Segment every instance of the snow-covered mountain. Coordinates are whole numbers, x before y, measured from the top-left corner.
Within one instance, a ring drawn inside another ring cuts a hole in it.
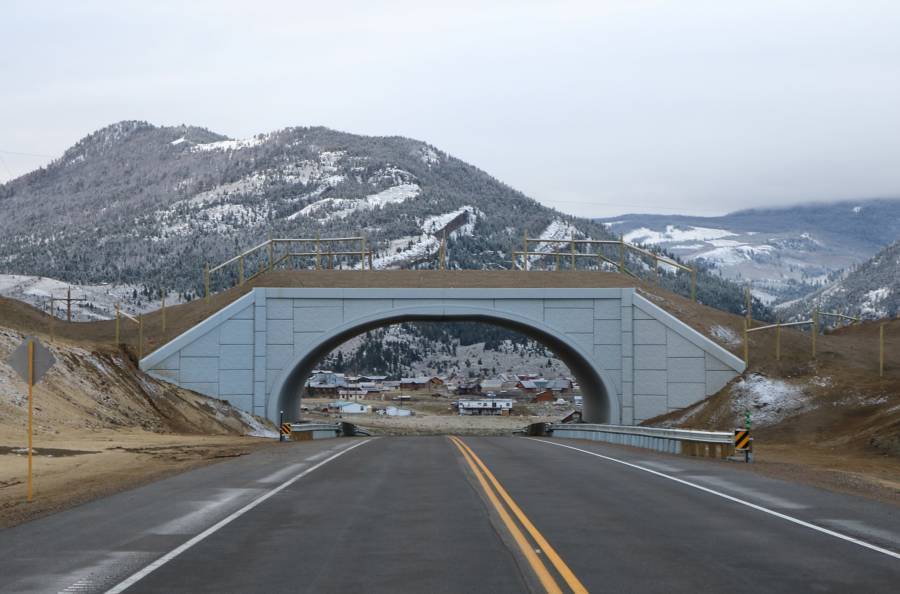
[[[826,285],[840,276],[841,272],[865,261],[886,245],[900,237],[900,200],[863,200],[828,204],[807,204],[785,208],[745,210],[719,217],[694,217],[663,215],[629,215],[601,220],[610,230],[623,235],[626,241],[661,247],[688,261],[702,262],[718,271],[724,277],[738,281],[753,281],[754,295],[769,304],[797,299]]]
[[[269,233],[276,237],[342,237],[364,235],[375,252],[373,264],[378,268],[435,266],[442,238],[447,237],[450,268],[509,267],[511,245],[520,245],[521,234],[608,238],[612,235],[597,222],[569,217],[543,206],[475,168],[426,143],[401,137],[366,137],[320,128],[287,128],[237,141],[196,126],[159,127],[139,121],[117,123],[87,136],[48,166],[0,186],[0,273],[40,275],[86,285],[114,284],[143,286],[149,296],[162,287],[190,296],[202,287],[202,266],[224,261],[240,250],[259,244]],[[347,259],[337,266],[359,265]],[[232,279],[217,277],[224,284]]]
[[[134,314],[157,309],[160,305],[159,296],[154,296],[155,300],[141,293],[139,287],[131,285],[84,285],[70,284],[56,279],[24,275],[0,274],[0,296],[24,301],[45,312],[50,312],[51,298],[54,298],[53,313],[57,318],[65,318],[67,314],[67,303],[61,300],[69,296],[73,299],[71,311],[73,321],[89,321],[114,318],[117,303],[123,312]],[[167,305],[179,302],[178,296],[167,295]]]
[[[178,299],[189,299],[202,291],[204,264],[217,265],[268,237],[297,238],[365,236],[376,268],[436,268],[442,238],[447,237],[446,265],[454,269],[509,269],[511,249],[520,249],[523,234],[550,239],[584,238],[610,239],[614,233],[596,221],[568,216],[544,206],[480,170],[424,142],[400,137],[367,137],[316,127],[295,127],[235,140],[196,126],[159,127],[145,122],[128,121],[114,124],[85,137],[48,166],[0,186],[0,273],[43,276],[85,286],[109,284],[136,287],[145,300],[156,299],[162,288]],[[697,291],[702,302],[735,311],[741,307],[740,291],[718,277],[700,273]],[[236,282],[235,267],[213,277],[213,290]],[[663,276],[663,285],[686,293],[687,279]],[[336,258],[336,267],[360,267],[358,258]],[[629,262],[638,273],[653,274],[638,262]]]
[[[848,272],[844,277],[804,298],[784,304],[780,309],[784,317],[789,318],[806,317],[816,303],[825,311],[837,312],[870,319],[900,316],[900,240],[878,252],[875,256]]]

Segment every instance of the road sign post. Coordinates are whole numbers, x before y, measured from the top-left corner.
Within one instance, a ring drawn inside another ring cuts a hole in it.
[[[27,467],[27,501],[31,502],[33,498],[33,385],[40,381],[55,363],[55,358],[49,349],[34,338],[28,337],[12,353],[6,361],[20,376],[28,385],[28,420],[27,424],[28,458]]]
[[[750,412],[749,411],[744,414],[744,429],[734,429],[734,447],[736,452],[739,452],[743,451],[746,464],[751,461],[752,444],[750,416]]]

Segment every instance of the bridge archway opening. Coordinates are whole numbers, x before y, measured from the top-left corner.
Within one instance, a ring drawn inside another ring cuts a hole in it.
[[[445,307],[441,313],[399,312],[389,312],[347,325],[326,333],[295,356],[288,366],[283,370],[273,386],[267,402],[267,413],[270,419],[277,419],[280,411],[284,411],[289,419],[299,414],[301,394],[312,372],[329,353],[351,339],[372,330],[406,322],[447,322],[454,321],[483,323],[501,327],[523,334],[551,350],[568,368],[579,384],[582,397],[582,415],[585,422],[602,423],[619,423],[618,405],[614,389],[610,379],[583,347],[572,341],[569,337],[539,323],[512,315],[469,311],[462,307],[458,312]]]

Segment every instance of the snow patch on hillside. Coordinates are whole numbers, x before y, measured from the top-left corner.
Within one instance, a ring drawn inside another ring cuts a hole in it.
[[[696,260],[703,260],[719,266],[734,266],[773,254],[775,250],[772,246],[766,245],[751,245],[741,244],[737,242],[729,242],[736,245],[721,246],[721,242],[729,240],[719,240],[720,247],[716,247],[711,250],[690,255],[684,258],[689,261]]]
[[[808,398],[799,387],[783,381],[768,378],[760,374],[752,374],[746,378],[740,380],[731,387],[731,403],[732,411],[738,416],[749,410],[752,422],[756,426],[765,426],[774,424],[800,412],[807,406]]]
[[[860,312],[862,316],[873,318],[878,318],[887,317],[888,313],[886,308],[882,303],[889,298],[892,293],[891,287],[883,287],[876,289],[870,290],[865,293],[864,298],[860,306]]]
[[[707,241],[736,236],[735,233],[722,229],[699,227],[677,227],[673,225],[667,225],[665,231],[661,232],[642,227],[629,232],[624,235],[624,241],[631,243],[638,243],[646,245],[672,242]]]
[[[134,300],[134,293],[140,289],[136,286],[107,284],[95,285],[77,285],[51,278],[24,275],[0,274],[0,295],[27,303],[45,312],[49,310],[49,300],[52,295],[55,299],[54,314],[61,319],[66,318],[66,302],[57,300],[65,297],[69,288],[73,298],[87,298],[86,302],[72,302],[72,320],[83,321],[113,319],[116,303],[120,303],[123,311],[134,314],[152,310],[158,307],[159,301]],[[170,295],[166,302],[172,304],[177,302],[176,295]]]
[[[456,210],[438,215],[427,217],[422,224],[422,233],[417,236],[406,236],[390,242],[387,252],[373,259],[373,265],[375,269],[393,268],[406,263],[431,258],[439,251],[444,229],[462,216],[466,217],[465,222],[448,234],[448,240],[472,235],[477,219],[482,213],[473,206],[468,205]]]
[[[373,210],[391,204],[399,204],[417,196],[421,193],[421,189],[417,184],[409,183],[388,188],[378,193],[369,195],[361,199],[331,198],[321,199],[306,206],[287,218],[292,220],[300,216],[306,216],[319,219],[320,224],[336,219],[343,219],[357,212]]]
[[[426,146],[420,149],[420,157],[421,161],[430,167],[440,163],[440,157],[437,151],[430,147]]]
[[[264,134],[245,139],[216,141],[217,142],[196,144],[191,147],[191,152],[225,151],[246,149],[261,145],[268,140],[268,135]]]
[[[715,325],[710,328],[713,337],[726,346],[736,346],[741,344],[741,339],[735,331],[728,327],[720,325]]]

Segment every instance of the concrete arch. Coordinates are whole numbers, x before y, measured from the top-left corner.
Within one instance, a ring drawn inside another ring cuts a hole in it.
[[[296,412],[300,392],[316,363],[335,348],[349,339],[366,331],[398,323],[418,321],[474,321],[496,325],[520,332],[550,348],[569,368],[579,382],[584,397],[583,412],[586,421],[604,423],[620,423],[620,406],[617,400],[615,387],[609,375],[592,355],[570,337],[544,323],[514,313],[492,309],[446,305],[434,306],[394,308],[352,320],[323,333],[294,356],[283,369],[273,385],[266,402],[266,413],[269,419],[277,419],[280,410]]]

